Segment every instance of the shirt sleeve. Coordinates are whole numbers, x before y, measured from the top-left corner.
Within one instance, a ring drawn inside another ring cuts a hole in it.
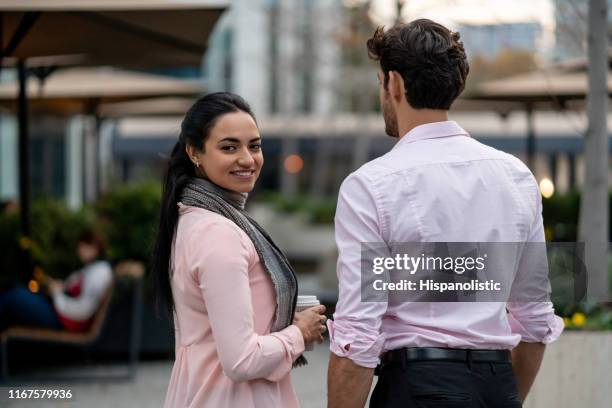
[[[374,191],[367,181],[360,178],[357,173],[353,173],[343,183],[340,189],[335,219],[335,236],[339,254],[337,266],[337,275],[339,282],[339,297],[333,319],[327,322],[330,336],[330,351],[341,357],[347,357],[360,366],[374,368],[378,364],[385,338],[380,329],[383,315],[387,308],[387,302],[361,302],[361,243],[382,243],[378,210],[376,204]]]
[[[60,291],[53,293],[52,298],[55,310],[63,317],[76,321],[85,321],[93,316],[97,310],[104,295],[106,290],[112,282],[112,270],[110,266],[107,262],[97,262],[83,269],[80,273],[84,276],[80,295],[76,297],[71,297]],[[75,275],[72,275],[67,279],[70,280]]]
[[[531,343],[550,343],[556,340],[562,332],[564,327],[563,319],[555,315],[553,304],[549,301],[551,290],[548,274],[548,264],[546,252],[542,213],[542,204],[540,195],[532,176],[530,176],[535,190],[535,216],[527,241],[524,245],[518,265],[518,269],[511,293],[510,300],[507,304],[508,318],[512,332],[521,336],[521,341]]]
[[[195,259],[194,269],[206,307],[221,364],[226,375],[231,379],[238,382],[259,379],[266,379],[270,381],[279,381],[290,372],[294,360],[304,351],[303,335],[297,326],[291,325],[281,331],[265,335],[259,335],[254,330],[254,313],[249,282],[249,252],[245,239],[238,229],[226,223],[215,223],[204,231],[200,231],[191,241],[192,245],[191,252]]]

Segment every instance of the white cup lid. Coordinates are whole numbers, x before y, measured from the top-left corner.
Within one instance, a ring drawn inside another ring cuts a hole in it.
[[[298,295],[297,302],[299,304],[304,304],[317,303],[319,302],[317,298],[317,296],[311,295]]]

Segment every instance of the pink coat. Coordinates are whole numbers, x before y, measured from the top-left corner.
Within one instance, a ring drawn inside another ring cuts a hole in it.
[[[173,274],[171,283],[175,306],[175,323],[176,355],[165,403],[165,408],[192,407],[242,407],[300,407],[291,382],[290,372],[293,361],[304,351],[303,337],[297,326],[292,325],[277,333],[270,333],[276,306],[276,297],[272,281],[263,268],[252,242],[240,228],[226,218],[206,210],[179,204],[179,219],[173,251],[172,264]]]

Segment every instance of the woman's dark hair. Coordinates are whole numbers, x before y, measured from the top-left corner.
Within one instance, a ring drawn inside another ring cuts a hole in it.
[[[179,217],[177,204],[183,189],[190,179],[195,176],[195,168],[186,151],[186,146],[190,145],[203,152],[205,141],[216,122],[222,115],[241,111],[247,113],[255,119],[253,112],[247,102],[240,96],[226,92],[219,92],[206,95],[197,100],[187,112],[181,124],[181,132],[169,158],[164,182],[158,229],[152,260],[152,272],[153,284],[157,298],[157,305],[163,302],[171,320],[174,304],[171,288],[171,268],[170,261],[172,245]]]
[[[445,27],[433,21],[426,19],[419,19],[406,24],[398,24],[386,31],[381,27],[377,28],[372,38],[367,41],[367,47],[370,58],[379,61],[381,69],[384,75],[384,88],[388,89],[389,71],[395,71],[400,74],[404,82],[407,101],[415,109],[442,109],[447,110],[464,89],[469,70],[469,66],[459,33],[451,31]]]
[[[97,258],[106,258],[106,242],[102,235],[91,229],[87,229],[81,233],[77,239],[77,243],[84,243],[96,247],[98,254]]]

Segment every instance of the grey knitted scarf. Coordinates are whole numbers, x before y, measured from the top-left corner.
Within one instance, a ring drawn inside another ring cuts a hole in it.
[[[203,208],[221,215],[232,221],[248,235],[255,247],[256,251],[265,270],[269,275],[274,285],[276,296],[276,304],[275,318],[271,328],[271,332],[277,332],[292,324],[297,298],[298,288],[295,273],[284,254],[276,245],[266,231],[243,210],[248,194],[235,192],[224,189],[205,179],[199,178],[192,178],[182,190],[180,201],[185,205]],[[296,361],[297,365],[305,364],[303,357]]]

